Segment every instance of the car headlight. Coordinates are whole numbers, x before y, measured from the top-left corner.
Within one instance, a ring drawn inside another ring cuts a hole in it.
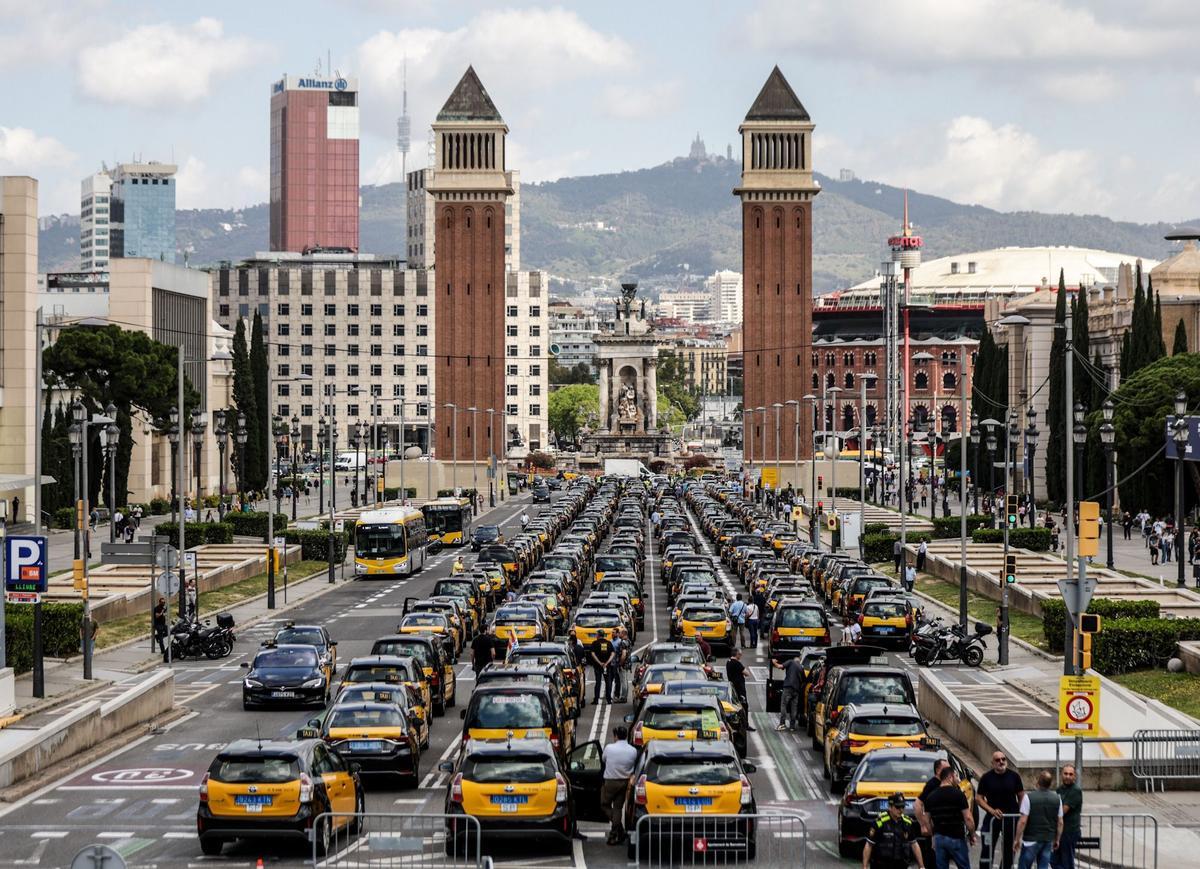
[[[249,688],[259,688],[263,687],[263,684],[257,680],[248,677],[244,679],[244,687]]]
[[[398,562],[394,564],[392,570],[398,573],[403,571],[404,567],[402,563]]]
[[[355,573],[358,574],[362,573],[363,574],[367,573],[368,568],[363,564],[356,562],[355,565]]]
[[[299,687],[306,689],[317,688],[323,686],[325,680],[321,677],[316,677],[306,681]]]

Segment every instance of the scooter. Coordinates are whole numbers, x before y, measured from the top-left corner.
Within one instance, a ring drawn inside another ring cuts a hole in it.
[[[976,621],[973,634],[968,637],[957,623],[930,635],[915,639],[913,657],[917,664],[924,666],[931,666],[936,663],[949,660],[960,660],[968,666],[977,667],[981,665],[986,647],[983,637],[992,632],[991,626]]]
[[[216,659],[226,657],[232,653],[235,637],[233,632],[234,622],[233,617],[227,613],[217,613],[217,627],[212,626],[211,621],[205,620],[202,625],[199,621],[178,620],[171,629],[171,658],[176,660],[205,657],[209,659]]]

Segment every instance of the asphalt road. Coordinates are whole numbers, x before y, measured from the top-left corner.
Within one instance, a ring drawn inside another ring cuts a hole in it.
[[[121,853],[131,867],[197,867],[218,864],[253,866],[260,856],[267,865],[301,866],[312,858],[309,850],[275,843],[227,846],[221,857],[202,857],[195,831],[197,787],[214,754],[228,742],[241,737],[281,737],[291,735],[314,714],[305,710],[245,712],[241,705],[241,664],[284,619],[326,624],[338,644],[339,662],[367,653],[374,638],[393,631],[406,596],[426,596],[437,579],[448,575],[456,549],[434,557],[423,572],[407,580],[346,582],[274,620],[241,633],[232,657],[218,662],[188,662],[176,665],[177,700],[192,712],[158,734],[149,735],[10,806],[0,808],[0,866],[65,867],[84,845],[103,842]],[[749,758],[759,769],[751,776],[760,812],[785,809],[802,814],[808,827],[807,866],[852,865],[836,856],[836,802],[823,779],[819,761],[803,733],[777,732],[775,716],[764,713],[766,661],[761,648],[744,652],[752,678],[749,694],[756,732],[750,734]],[[454,709],[435,721],[430,745],[421,758],[423,777],[417,790],[387,790],[367,782],[367,810],[372,813],[441,814],[448,774],[437,771],[439,761],[449,759],[461,731]],[[588,840],[574,843],[573,854],[556,856],[534,843],[484,848],[499,864],[543,867],[624,866],[625,848],[604,845],[606,825],[584,822],[579,825]],[[647,622],[635,645],[666,637],[666,604],[655,553],[647,575]],[[589,704],[578,723],[577,743],[606,738],[631,705],[594,705]],[[500,511],[503,526],[515,530],[529,496],[522,496]],[[472,686],[471,668],[465,659],[459,666],[460,709]],[[743,591],[721,570],[730,592]],[[912,669],[906,655],[896,659]]]

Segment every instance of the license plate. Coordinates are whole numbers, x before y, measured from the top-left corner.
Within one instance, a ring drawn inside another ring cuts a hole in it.
[[[516,813],[519,808],[519,804],[513,803],[500,804],[500,811],[503,813]]]
[[[890,633],[894,632],[895,628],[888,626],[879,626],[875,629],[880,633]]]
[[[248,811],[261,811],[263,805],[271,805],[274,798],[270,795],[246,794],[248,795],[235,795],[235,804],[246,807]]]
[[[289,690],[273,690],[271,693],[271,697],[284,699],[295,698],[297,692]]]
[[[506,794],[502,795],[491,795],[491,803],[501,805],[510,805],[514,806],[524,804],[528,802],[528,795],[513,795]]]
[[[675,797],[675,805],[683,807],[689,811],[698,811],[703,807],[712,806],[712,797]]]
[[[876,811],[879,813],[883,813],[887,811],[887,799],[880,799],[876,801]],[[905,811],[911,813],[915,811],[915,800],[908,799],[905,803]]]
[[[368,752],[381,750],[382,745],[381,741],[376,740],[361,740],[359,741],[351,741],[349,744],[349,750],[353,752],[358,751]]]

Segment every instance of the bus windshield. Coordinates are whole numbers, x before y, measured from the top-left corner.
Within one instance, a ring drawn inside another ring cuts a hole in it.
[[[469,508],[456,503],[457,504],[427,504],[422,508],[425,515],[427,528],[431,533],[438,534],[449,532],[462,532],[469,524]]]
[[[356,555],[361,558],[370,558],[374,559],[403,557],[407,552],[404,526],[398,524],[367,524],[358,526],[356,534]]]

